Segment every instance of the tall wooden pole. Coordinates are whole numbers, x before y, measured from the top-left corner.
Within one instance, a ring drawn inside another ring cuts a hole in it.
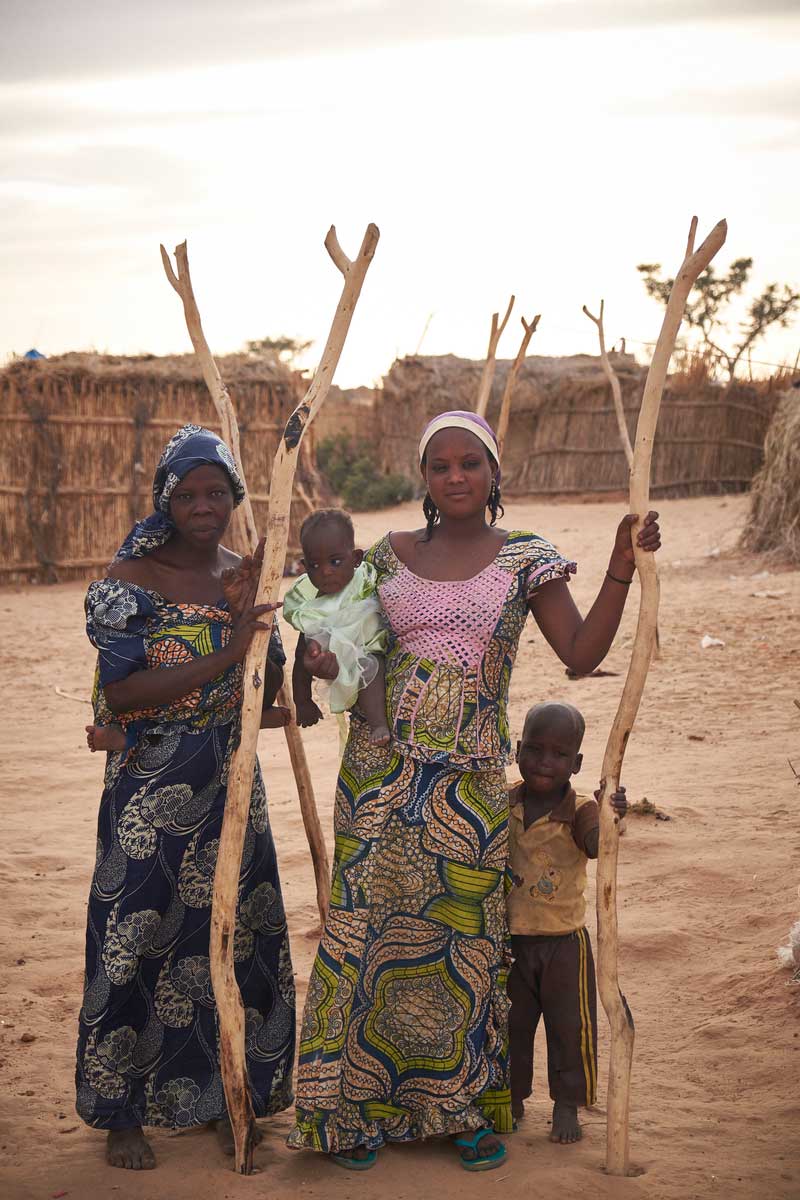
[[[176,275],[164,246],[160,247],[163,265],[168,281],[182,300],[188,332],[221,424],[223,439],[231,449],[245,490],[244,501],[235,509],[232,524],[233,550],[243,556],[254,552],[258,539],[257,527],[241,458],[239,428],[234,406],[212,354],[203,330],[199,310],[193,290],[189,266],[187,245],[185,241],[175,248]],[[300,730],[296,724],[290,723],[284,729],[295,780],[303,823],[311,854],[315,877],[317,902],[321,924],[326,919],[330,896],[330,866],[313,790],[313,786]],[[294,711],[288,679],[282,686],[277,697],[278,703]]]
[[[698,249],[694,249],[697,218],[692,218],[685,257],[673,285],[645,384],[637,428],[630,478],[630,510],[640,517],[631,532],[641,591],[639,616],[629,668],[604,755],[600,793],[600,838],[597,874],[598,984],[603,1006],[609,1020],[611,1036],[607,1106],[607,1171],[617,1176],[629,1173],[629,1106],[634,1037],[634,1020],[618,981],[618,928],[616,900],[619,829],[609,798],[618,787],[624,754],[639,706],[653,652],[658,613],[659,587],[655,557],[639,549],[636,539],[648,511],[652,447],[667,370],[691,287],[724,243],[728,228],[724,220],[718,223]]]
[[[618,377],[610,362],[605,343],[604,328],[604,300],[601,298],[599,316],[594,316],[584,304],[582,312],[596,325],[598,331],[601,365],[610,385],[621,440],[629,469],[633,467],[633,451],[626,423],[621,385]]]
[[[498,311],[492,314],[489,344],[479,386],[475,409],[476,413],[485,418],[496,366],[496,353],[499,340],[506,326],[515,302],[515,297],[512,293],[505,315],[500,323]]]
[[[541,314],[537,314],[530,323],[526,322],[524,317],[520,317],[523,328],[523,334],[519,349],[507,376],[501,403],[496,432],[500,460],[502,460],[503,447],[509,423],[511,403],[518,375],[525,357],[529,343],[538,326]]]
[[[248,1086],[244,1037],[244,1011],[234,972],[234,935],[240,866],[251,793],[261,709],[261,669],[267,649],[268,633],[259,631],[253,638],[244,663],[240,742],[231,759],[227,796],[214,879],[211,925],[211,973],[219,1020],[220,1063],[228,1111],[234,1135],[236,1171],[247,1175],[252,1169],[254,1119]],[[288,540],[292,483],[303,434],[326,398],[342,350],[361,289],[380,236],[375,224],[367,227],[358,256],[352,261],[343,253],[332,226],[326,238],[325,247],[344,278],[344,285],[321,360],[307,394],[288,419],[275,457],[271,479],[265,550],[255,604],[276,603],[279,597]]]

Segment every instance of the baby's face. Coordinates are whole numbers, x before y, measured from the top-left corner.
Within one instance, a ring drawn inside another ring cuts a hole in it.
[[[352,580],[355,570],[362,560],[362,551],[354,548],[352,538],[347,529],[337,522],[330,522],[320,526],[307,536],[303,545],[303,564],[312,583],[320,594],[329,595],[338,593]]]

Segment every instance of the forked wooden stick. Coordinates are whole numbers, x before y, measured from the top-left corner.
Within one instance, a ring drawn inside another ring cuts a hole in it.
[[[630,480],[630,510],[640,516],[631,533],[641,590],[639,617],[628,672],[604,755],[600,793],[600,841],[597,873],[598,983],[602,1003],[609,1021],[611,1034],[607,1108],[607,1171],[617,1176],[629,1173],[629,1105],[634,1036],[633,1017],[618,982],[618,931],[616,897],[619,827],[609,797],[618,788],[624,754],[639,706],[653,651],[658,612],[659,588],[655,557],[639,549],[636,540],[649,506],[650,469],[653,441],[667,371],[691,287],[726,240],[727,222],[719,222],[698,249],[694,249],[697,218],[692,218],[684,260],[673,285],[645,384],[637,428]]]
[[[243,556],[252,553],[258,541],[257,528],[241,459],[239,430],[235,408],[222,378],[203,331],[199,310],[193,290],[189,266],[187,245],[185,241],[175,248],[176,275],[164,246],[160,246],[162,261],[168,280],[182,301],[188,331],[203,374],[221,423],[223,439],[231,449],[245,490],[244,501],[235,509],[232,524],[233,550]],[[290,723],[284,729],[296,784],[303,823],[311,854],[315,876],[317,903],[322,925],[326,918],[330,895],[330,866],[313,790],[313,786],[300,731],[296,724]],[[294,711],[291,690],[287,679],[279,691],[276,702]]]
[[[594,316],[585,304],[582,309],[583,313],[597,326],[599,339],[601,365],[610,383],[615,411],[622,443],[629,469],[633,466],[633,451],[626,422],[620,381],[610,362],[605,343],[603,317],[604,319],[604,300],[601,298],[599,317]]]
[[[199,311],[193,291],[188,260],[187,242],[183,241],[175,249],[177,276],[164,245],[160,245],[162,262],[168,280],[182,301],[188,332],[204,378],[222,426],[222,437],[231,449],[245,490],[246,498],[235,510],[232,523],[234,530],[241,529],[240,544],[249,547],[244,553],[248,553],[258,540],[257,530],[242,468],[238,423],[232,401],[218,369],[203,331]]]
[[[605,346],[603,318],[604,314],[604,300],[601,299],[599,317],[595,317],[584,304],[582,310],[587,317],[595,323],[598,328],[601,364],[611,386],[613,402],[623,449],[630,472],[633,464],[633,450],[630,440],[625,416],[621,386],[618,376],[611,364]],[[660,635],[657,625],[655,634],[654,653],[655,658],[660,658]],[[624,352],[625,339],[622,338],[622,352]],[[620,824],[620,832],[624,832],[624,824]]]
[[[248,1087],[244,1037],[244,1011],[234,972],[234,935],[240,865],[251,791],[262,700],[260,667],[266,654],[268,633],[259,631],[253,639],[244,662],[241,737],[230,764],[228,791],[215,872],[211,924],[211,972],[219,1019],[220,1061],[225,1094],[235,1142],[235,1170],[248,1175],[252,1169],[254,1118]],[[320,363],[304,399],[288,419],[274,461],[271,479],[266,545],[255,604],[278,602],[288,539],[292,483],[302,436],[327,396],[366,274],[380,237],[376,225],[368,225],[358,256],[351,262],[342,251],[332,226],[324,242],[329,255],[344,277],[344,285]]]
[[[485,418],[496,366],[496,353],[499,340],[506,326],[515,302],[515,295],[512,294],[503,320],[499,323],[499,313],[495,312],[492,316],[489,342],[486,359],[480,381],[475,411],[481,416]]]
[[[507,377],[501,403],[496,433],[499,453],[502,461],[503,446],[509,424],[511,401],[517,378],[526,354],[527,348],[540,320],[541,314],[537,314],[528,324],[522,316],[523,335],[519,349]]]

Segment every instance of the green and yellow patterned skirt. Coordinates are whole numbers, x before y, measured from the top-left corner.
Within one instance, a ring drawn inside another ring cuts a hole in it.
[[[508,813],[504,771],[460,771],[444,763],[424,763],[369,744],[367,725],[354,715],[338,781],[335,818],[336,846],[331,907],[310,979],[301,1035],[297,1088],[297,1117],[288,1145],[331,1153],[493,1126],[499,1132],[511,1131],[508,1065],[506,979],[509,959],[504,890]]]

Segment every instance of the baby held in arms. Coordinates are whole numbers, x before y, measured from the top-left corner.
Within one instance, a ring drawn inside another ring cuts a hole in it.
[[[376,569],[364,559],[363,551],[356,548],[353,524],[348,514],[338,508],[313,512],[301,526],[300,537],[306,574],[300,577],[284,597],[283,616],[300,633],[295,658],[292,681],[298,725],[305,727],[314,725],[323,717],[312,696],[311,677],[302,660],[308,651],[335,653],[339,672],[329,685],[327,702],[335,715],[353,709],[368,721],[371,741],[376,746],[387,746],[391,738],[386,716],[383,654],[388,640],[376,592]]]

